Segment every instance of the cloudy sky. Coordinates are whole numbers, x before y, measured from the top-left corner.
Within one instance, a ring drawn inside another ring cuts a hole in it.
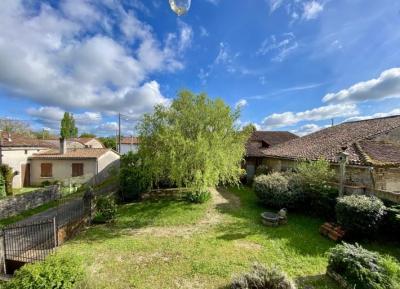
[[[193,0],[189,14],[179,18],[169,10],[168,0],[62,0],[58,1],[2,0],[0,4],[0,116],[30,121],[35,129],[49,128],[57,129],[64,110],[73,111],[81,132],[88,131],[105,135],[114,133],[116,126],[116,113],[121,112],[131,117],[123,122],[125,134],[132,132],[135,121],[156,104],[168,104],[180,89],[187,88],[196,92],[206,92],[212,97],[222,97],[230,106],[242,108],[241,123],[256,123],[260,129],[293,131],[301,135],[315,131],[330,124],[333,118],[335,123],[400,113],[400,2],[389,0],[262,0],[243,1],[223,0]]]

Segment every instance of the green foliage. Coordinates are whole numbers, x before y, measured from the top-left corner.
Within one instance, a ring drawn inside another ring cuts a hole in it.
[[[346,196],[338,199],[336,207],[336,214],[338,223],[345,229],[350,236],[357,237],[362,237],[373,236],[378,229],[382,221],[385,214],[385,207],[381,200],[375,197],[370,197],[362,195],[352,195],[350,196]]]
[[[199,204],[207,202],[211,197],[211,195],[209,191],[207,190],[203,190],[205,191],[191,191],[185,194],[184,199],[189,202],[192,203],[197,203]]]
[[[27,136],[31,136],[31,129],[29,123],[29,122],[18,120],[5,118],[1,118],[0,121],[0,131],[2,131],[8,133],[15,133]]]
[[[260,165],[256,168],[255,175],[257,176],[261,175],[265,175],[268,174],[269,170],[267,165]]]
[[[5,180],[2,174],[0,172],[0,199],[6,196],[5,181]]]
[[[328,256],[328,270],[332,270],[340,275],[353,287],[359,289],[394,289],[399,288],[400,264],[390,257],[384,257],[375,252],[368,251],[357,244],[353,245],[344,243],[336,246],[329,251]]]
[[[120,196],[123,201],[128,201],[139,200],[144,192],[148,191],[149,183],[144,172],[143,163],[138,154],[130,152],[126,154],[121,156],[120,167]]]
[[[292,280],[287,277],[285,273],[276,268],[265,268],[262,264],[254,263],[251,271],[244,274],[235,278],[232,282],[230,286],[231,289],[294,289],[296,288]]]
[[[6,164],[2,164],[1,166],[0,164],[0,174],[2,174],[5,184],[4,182],[6,194],[9,196],[12,196],[13,194],[13,190],[12,186],[14,175],[14,173],[11,167]]]
[[[288,178],[282,174],[277,172],[275,172],[268,175],[262,175],[255,177],[253,183],[253,187],[255,192],[257,196],[265,206],[277,209],[286,208],[296,208],[300,203],[302,198],[302,194],[298,191],[294,190],[290,190]]]
[[[42,187],[46,187],[51,185],[52,183],[48,180],[44,180],[46,181],[42,181],[41,184]]]
[[[96,138],[96,135],[92,133],[89,133],[85,132],[87,133],[82,133],[80,136],[80,138]]]
[[[65,112],[62,121],[61,119],[60,136],[67,139],[70,138],[74,138],[78,137],[78,130],[75,124],[75,121],[72,113]]]
[[[330,167],[329,162],[323,159],[318,159],[320,160],[307,162],[305,161],[299,163],[296,167],[298,185],[297,189],[303,193],[305,199],[307,199],[307,208],[311,208],[311,213],[318,216],[328,219],[333,219],[335,216],[335,211],[336,199],[338,196],[338,189],[330,185],[336,173]]]
[[[44,288],[61,289],[72,289],[76,287],[77,283],[83,279],[83,271],[82,267],[77,259],[69,257],[60,258],[56,256],[49,256],[45,261],[32,264],[25,265],[18,270],[16,272],[13,279],[7,284],[7,288],[32,289]]]
[[[101,141],[103,145],[107,148],[114,149],[112,150],[117,150],[116,139],[113,137],[101,137],[100,139],[99,137],[100,143]]]
[[[392,237],[400,242],[400,205],[391,205],[386,208],[386,213],[383,222],[382,226],[382,230],[387,236]]]
[[[243,172],[240,166],[245,152],[245,144],[249,135],[249,130],[239,131],[234,122],[239,118],[239,111],[234,111],[220,99],[212,100],[205,94],[196,95],[188,91],[181,91],[170,107],[156,106],[153,114],[146,114],[138,127],[140,143],[139,154],[143,162],[144,172],[153,185],[158,184],[160,180],[168,180],[171,184],[192,188],[199,191],[221,184],[237,184]]]
[[[114,220],[115,217],[117,212],[117,206],[114,199],[110,197],[99,197],[96,201],[96,214],[94,220],[94,222],[101,223],[108,222]]]

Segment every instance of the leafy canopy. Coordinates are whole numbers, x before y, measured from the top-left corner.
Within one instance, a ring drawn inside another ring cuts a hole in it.
[[[153,114],[147,114],[139,124],[138,128],[140,144],[139,153],[143,162],[145,173],[151,182],[153,186],[162,181],[168,181],[178,186],[190,187],[199,191],[211,186],[215,186],[221,183],[236,183],[243,172],[240,167],[245,151],[245,143],[249,136],[248,130],[240,131],[235,123],[239,116],[239,110],[234,111],[220,99],[212,100],[204,93],[196,95],[189,91],[183,90],[173,102],[170,107],[156,106]]]
[[[65,112],[62,121],[61,119],[61,124],[60,133],[61,137],[66,138],[74,138],[78,137],[78,130],[75,124],[75,121],[72,113]]]

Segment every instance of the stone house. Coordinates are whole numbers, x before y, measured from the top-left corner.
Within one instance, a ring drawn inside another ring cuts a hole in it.
[[[380,190],[390,192],[400,192],[400,115],[366,120],[347,122],[321,130],[299,138],[293,139],[281,144],[262,150],[263,158],[262,162],[275,171],[286,170],[295,167],[297,160],[315,160],[323,158],[329,161],[333,167],[338,171],[338,158],[339,153],[344,152],[348,154],[348,163],[346,167],[346,184],[349,189],[358,190]]]
[[[111,168],[114,167],[118,168],[120,157],[118,153],[110,149],[104,148],[67,148],[66,140],[60,140],[61,144],[59,149],[50,149],[32,154],[29,158],[31,170],[30,181],[31,185],[40,185],[46,181],[52,182],[57,181],[67,182],[72,179],[74,183],[83,183],[91,181],[95,178],[96,182],[107,177]]]
[[[298,138],[298,136],[294,134],[287,131],[254,131],[251,135],[249,139],[246,144],[246,149],[245,162],[244,164],[247,176],[248,179],[252,179],[255,173],[256,168],[263,163],[265,156],[263,153],[264,150],[285,142],[290,140]]]
[[[121,138],[121,147],[120,152],[121,154],[125,154],[131,151],[135,154],[138,150],[139,141],[137,137],[131,136],[129,137],[125,137]]]

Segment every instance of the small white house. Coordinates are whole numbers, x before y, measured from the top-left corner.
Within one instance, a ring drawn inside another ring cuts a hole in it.
[[[110,149],[104,148],[67,148],[65,140],[60,140],[60,149],[51,149],[36,153],[29,157],[31,168],[30,184],[35,185],[40,185],[46,181],[52,182],[57,181],[65,182],[73,178],[77,182],[83,183],[88,181],[93,178],[99,181],[107,177],[111,168],[114,167],[118,168],[120,157],[118,153]]]
[[[131,151],[131,152],[135,153],[138,151],[138,147],[139,143],[138,138],[133,136],[129,136],[131,137],[125,137],[121,138],[121,147],[120,152],[121,154],[125,154]]]

